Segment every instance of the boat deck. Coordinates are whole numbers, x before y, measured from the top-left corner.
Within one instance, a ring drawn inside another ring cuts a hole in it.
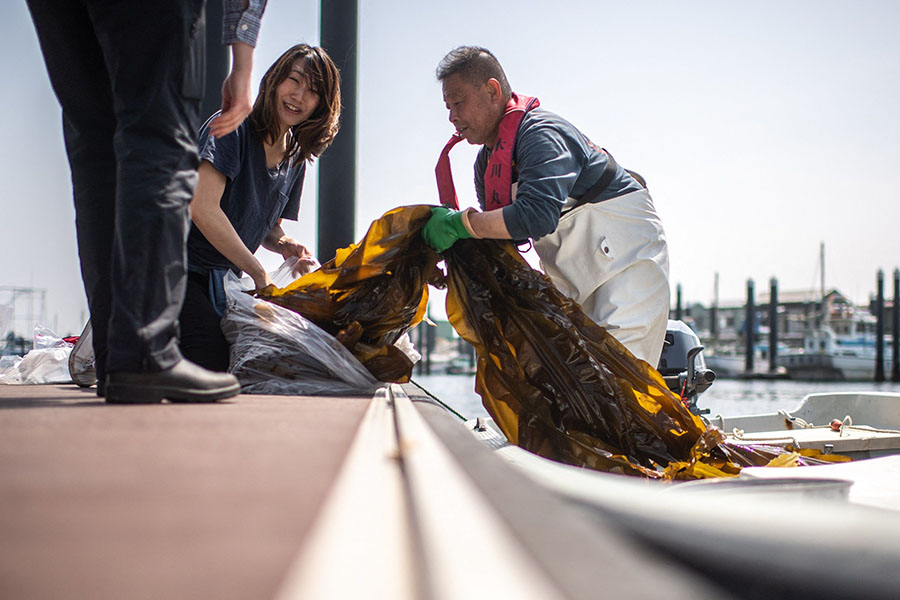
[[[856,392],[810,394],[791,412],[783,411],[763,414],[732,417],[715,416],[709,418],[710,424],[724,431],[733,442],[741,444],[759,444],[790,445],[799,448],[812,448],[825,453],[842,454],[854,460],[873,458],[898,453],[900,449],[900,394]],[[833,422],[840,424],[837,431],[829,425]]]
[[[787,445],[797,448],[811,448],[827,454],[843,454],[856,460],[898,453],[897,449],[900,445],[900,432],[893,430],[883,430],[865,426],[852,426],[836,432],[829,427],[817,427],[788,430],[782,429],[776,430],[745,432],[725,432],[732,443],[752,445],[757,444]]]

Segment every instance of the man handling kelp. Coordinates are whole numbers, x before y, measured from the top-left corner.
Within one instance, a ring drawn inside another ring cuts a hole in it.
[[[727,444],[721,431],[708,427],[687,409],[654,368],[635,357],[609,333],[586,316],[579,305],[562,294],[545,275],[531,268],[509,240],[461,240],[439,256],[426,246],[421,232],[432,217],[430,205],[395,207],[372,224],[362,241],[338,252],[335,259],[281,289],[270,286],[256,291],[257,297],[299,313],[335,337],[378,381],[408,382],[413,362],[397,343],[404,333],[422,321],[428,298],[428,284],[447,287],[447,317],[460,336],[477,349],[478,367],[475,386],[488,412],[510,442],[549,459],[578,466],[657,479],[688,479],[737,475],[743,465],[764,465],[776,458],[781,465],[811,464],[811,459],[776,448],[764,451]],[[252,369],[291,380],[311,362],[289,348],[257,343],[266,336],[248,335],[243,343],[253,343]],[[267,302],[249,309],[251,328],[254,320],[277,322]],[[436,264],[443,258],[447,268],[445,277]]]
[[[532,240],[544,271],[564,294],[577,302],[594,321],[605,328],[635,355],[655,367],[661,354],[669,307],[668,254],[664,233],[650,196],[640,177],[631,174],[566,120],[540,107],[539,100],[513,93],[501,65],[491,52],[481,47],[459,47],[445,56],[437,70],[450,120],[457,130],[441,154],[436,171],[442,207],[436,208],[423,233],[429,246],[442,253],[459,239],[478,238]],[[482,146],[475,163],[476,193],[483,212],[470,209],[459,211],[450,171],[448,151],[461,140]]]

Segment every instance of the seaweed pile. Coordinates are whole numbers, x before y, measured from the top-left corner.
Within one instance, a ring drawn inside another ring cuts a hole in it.
[[[394,345],[399,336],[422,320],[428,299],[427,284],[447,287],[447,315],[458,334],[475,347],[478,359],[476,387],[488,412],[511,442],[544,457],[578,466],[657,479],[690,479],[738,475],[742,466],[776,463],[780,466],[811,464],[818,461],[777,447],[762,449],[727,445],[722,431],[708,427],[684,406],[653,367],[636,358],[604,329],[589,319],[577,304],[560,293],[546,276],[530,267],[511,242],[495,240],[462,240],[439,256],[424,244],[420,231],[430,215],[429,205],[395,208],[373,223],[361,243],[340,251],[335,259],[283,289],[267,288],[259,296],[301,314],[335,336],[381,381],[407,382],[413,365]],[[442,257],[447,265],[446,278],[436,266]]]
[[[257,292],[258,297],[299,313],[338,339],[378,380],[388,382],[408,382],[414,364],[411,359],[395,345],[402,335],[421,321],[427,308],[429,283],[441,285],[442,273],[437,269],[438,255],[425,244],[420,232],[430,215],[430,206],[420,205],[393,209],[371,224],[367,233],[359,243],[337,251],[335,258],[283,288],[271,286]]]

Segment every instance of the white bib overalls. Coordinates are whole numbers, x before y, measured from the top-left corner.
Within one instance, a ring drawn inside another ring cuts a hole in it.
[[[543,269],[560,291],[577,302],[589,317],[607,330],[636,356],[656,368],[660,357],[668,319],[670,296],[668,277],[668,254],[664,231],[648,191],[644,189],[600,202],[585,204],[564,215],[560,220],[556,230],[533,243]]]

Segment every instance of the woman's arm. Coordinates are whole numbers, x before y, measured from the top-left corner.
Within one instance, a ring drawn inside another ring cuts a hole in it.
[[[276,253],[279,253],[286,259],[293,256],[300,258],[313,258],[311,252],[303,245],[286,235],[281,226],[282,219],[279,219],[275,226],[266,235],[261,244],[266,249]]]
[[[225,189],[226,177],[209,162],[202,160],[198,172],[198,183],[190,207],[191,216],[194,223],[207,239],[220,253],[237,267],[251,276],[257,288],[262,288],[270,284],[271,280],[262,265],[246,247],[220,206],[220,201]]]
[[[282,219],[279,219],[275,226],[270,230],[263,240],[261,245],[268,250],[282,255],[285,260],[293,256],[299,259],[297,264],[293,271],[295,276],[299,276],[311,271],[317,266],[317,261],[310,251],[302,244],[291,238],[286,235],[281,226]]]

